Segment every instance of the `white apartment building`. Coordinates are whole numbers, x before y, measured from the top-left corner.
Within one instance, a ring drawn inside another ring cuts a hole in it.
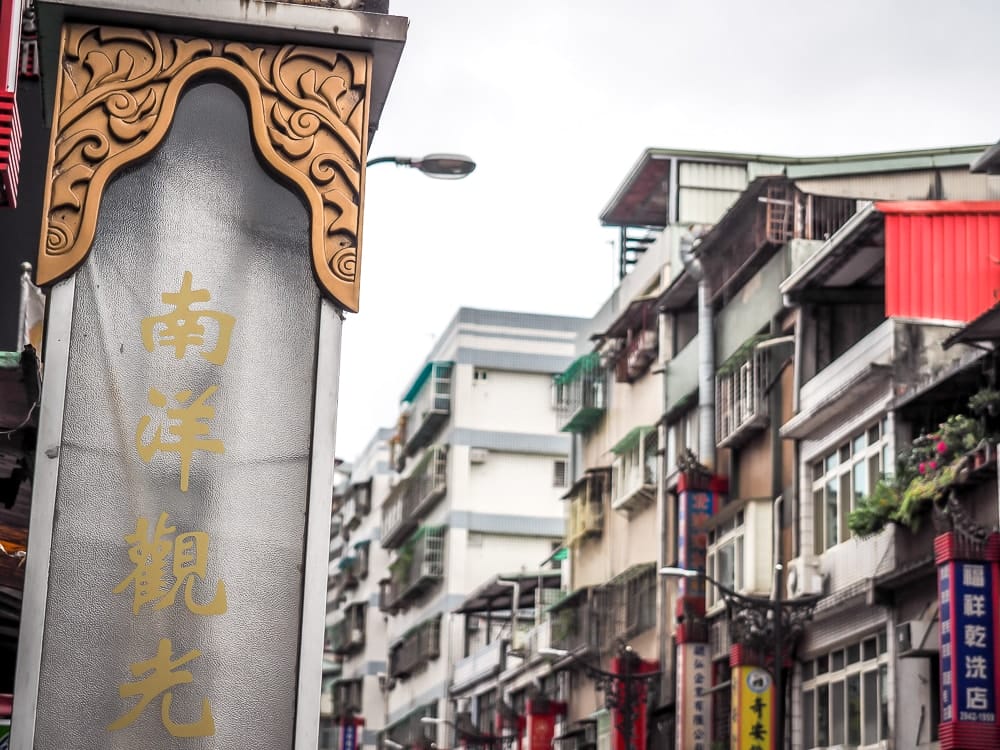
[[[400,422],[392,444],[396,483],[381,506],[381,545],[391,556],[383,578],[379,606],[388,617],[385,679],[386,737],[405,746],[426,737],[443,747],[450,746],[451,730],[446,724],[432,725],[420,720],[426,716],[455,721],[449,695],[453,665],[465,656],[464,617],[453,614],[470,592],[496,573],[535,570],[563,540],[564,522],[561,498],[568,482],[569,436],[556,432],[552,394],[552,379],[572,361],[577,334],[585,319],[461,308],[435,345],[401,399]]]
[[[345,717],[354,716],[365,720],[358,733],[358,747],[373,747],[385,720],[384,686],[387,648],[385,619],[378,609],[379,582],[388,565],[388,553],[379,543],[380,505],[391,489],[390,442],[394,434],[392,428],[380,428],[354,463],[344,482],[339,486],[334,501],[331,534],[327,613],[327,660],[329,664],[325,670],[320,750],[340,748],[340,731]]]

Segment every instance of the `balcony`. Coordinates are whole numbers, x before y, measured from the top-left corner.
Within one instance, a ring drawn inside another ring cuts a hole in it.
[[[447,446],[434,446],[426,451],[422,459],[408,476],[393,488],[382,507],[382,532],[381,543],[383,548],[390,549],[397,547],[417,527],[420,518],[444,497],[447,487]]]
[[[422,669],[431,661],[437,659],[440,655],[440,615],[419,625],[407,632],[391,649],[389,657],[389,676],[395,679],[406,679]]]
[[[333,625],[329,630],[330,650],[336,655],[350,655],[361,651],[365,644],[364,621],[363,616],[359,627],[356,617],[348,616]]]
[[[507,648],[507,640],[496,640],[481,649],[457,662],[453,669],[451,685],[452,690],[461,690],[483,680],[501,673],[505,667]]]
[[[584,433],[590,430],[602,417],[606,408],[607,384],[607,372],[601,364],[599,355],[595,352],[578,359],[564,372],[555,378],[553,385],[554,393],[554,401],[557,413],[557,427],[560,431],[574,433]]]
[[[418,531],[400,548],[396,559],[390,566],[390,577],[381,582],[380,609],[387,612],[394,612],[403,608],[441,580],[444,573],[444,551],[445,527],[423,527]]]
[[[768,389],[770,382],[769,351],[754,348],[757,338],[752,338],[747,343],[749,351],[742,349],[721,366],[716,375],[716,436],[718,448],[737,447],[769,423],[768,412]]]
[[[578,655],[593,650],[600,651],[599,620],[601,605],[607,603],[602,591],[596,588],[581,588],[571,594],[556,605],[550,608],[549,615],[550,628],[549,637],[552,648],[571,652]]]
[[[427,364],[404,398],[404,419],[401,425],[402,439],[406,456],[412,457],[423,447],[430,443],[441,426],[449,418],[451,406],[451,386],[453,362],[432,362]]]
[[[584,476],[578,480],[564,497],[569,501],[566,542],[568,546],[576,545],[590,538],[600,537],[603,532],[605,500],[610,490],[610,469],[606,468],[588,470]]]
[[[847,409],[854,409],[880,389],[887,387],[891,376],[893,356],[894,321],[888,318],[832,361],[800,388],[800,411],[782,426],[781,433],[784,438],[805,438],[814,430],[835,419]]]
[[[612,451],[618,456],[612,468],[612,509],[630,515],[655,502],[658,435],[655,427],[636,427],[613,447]]]

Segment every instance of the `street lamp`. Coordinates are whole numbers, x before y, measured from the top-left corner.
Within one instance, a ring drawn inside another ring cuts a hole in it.
[[[735,641],[760,654],[771,653],[776,699],[774,746],[775,750],[784,750],[785,712],[785,695],[782,671],[785,651],[797,642],[803,633],[805,624],[812,616],[813,609],[821,597],[816,595],[789,601],[783,599],[780,584],[781,563],[775,565],[776,573],[775,598],[740,594],[701,571],[675,567],[664,567],[659,570],[659,574],[666,577],[704,580],[716,587],[723,596]]]
[[[537,649],[539,654],[564,658],[568,657],[584,671],[595,683],[596,687],[605,694],[605,707],[618,713],[618,728],[625,750],[634,750],[635,740],[632,735],[633,729],[642,701],[640,688],[647,690],[662,676],[660,671],[642,672],[638,669],[641,659],[631,646],[620,640],[617,653],[623,670],[619,673],[608,672],[590,664],[567,650],[545,647]]]
[[[450,726],[456,733],[456,740],[460,739],[474,746],[481,746],[502,748],[517,741],[518,735],[497,735],[483,734],[476,731],[470,731],[445,718],[425,716],[421,718],[421,723],[428,724]]]
[[[405,750],[403,745],[391,739],[387,738],[383,740],[383,745],[391,750]]]
[[[378,157],[368,160],[366,166],[371,166],[383,163],[391,163],[401,166],[415,168],[430,177],[438,179],[461,179],[472,173],[476,167],[476,163],[468,157],[460,154],[430,154],[422,158],[395,156]]]

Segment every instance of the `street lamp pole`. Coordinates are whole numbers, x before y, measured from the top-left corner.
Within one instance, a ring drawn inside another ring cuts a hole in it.
[[[608,672],[592,665],[567,650],[551,648],[540,648],[538,654],[555,656],[561,658],[568,657],[588,675],[605,694],[605,707],[618,713],[618,730],[622,738],[625,750],[644,750],[635,747],[633,731],[641,703],[640,686],[647,689],[661,677],[662,671],[642,672],[637,670],[640,658],[630,645],[619,641],[618,654],[622,668],[622,673]]]
[[[784,750],[785,738],[786,698],[782,671],[787,647],[797,641],[803,631],[805,623],[811,618],[813,609],[821,597],[816,595],[789,601],[783,598],[781,590],[781,579],[782,567],[780,563],[775,566],[775,598],[741,594],[721,583],[704,572],[676,567],[665,567],[659,570],[661,576],[677,578],[702,579],[716,587],[724,597],[735,639],[754,651],[763,654],[770,651],[773,664],[773,676],[776,699],[774,738],[774,750]]]

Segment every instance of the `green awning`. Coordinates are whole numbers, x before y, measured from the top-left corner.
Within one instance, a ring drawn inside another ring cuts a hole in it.
[[[622,455],[628,453],[634,449],[642,438],[653,428],[650,426],[641,426],[633,429],[623,438],[610,449],[617,455]]]
[[[450,365],[454,363],[447,361],[442,361],[438,362],[428,362],[423,368],[415,380],[401,400],[401,403],[412,403],[417,395],[430,378],[435,366],[446,365]]]
[[[600,364],[600,358],[598,352],[593,352],[577,359],[562,373],[555,377],[555,383],[558,385],[564,385],[573,381],[576,377],[584,372],[599,368]]]

